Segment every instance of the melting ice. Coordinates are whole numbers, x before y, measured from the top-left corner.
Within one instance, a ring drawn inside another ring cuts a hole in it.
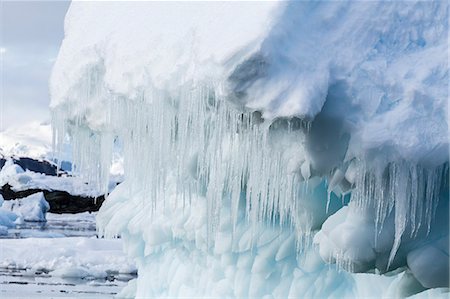
[[[98,216],[99,229],[107,236],[122,235],[127,251],[137,262],[140,277],[123,291],[123,295],[142,297],[167,296],[292,297],[333,298],[372,296],[448,296],[448,239],[448,128],[447,109],[448,83],[448,4],[444,2],[354,2],[304,2],[227,3],[72,3],[66,19],[66,35],[53,72],[51,86],[55,148],[61,147],[69,135],[73,147],[75,170],[106,191],[111,160],[117,150],[124,156],[125,181],[110,194]]]

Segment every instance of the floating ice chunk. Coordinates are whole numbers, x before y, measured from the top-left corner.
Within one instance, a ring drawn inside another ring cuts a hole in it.
[[[49,273],[53,276],[65,278],[82,278],[82,279],[86,278],[92,274],[86,268],[82,267],[66,267],[64,268],[60,268]],[[106,277],[106,275],[103,277],[102,278]]]
[[[0,235],[7,235],[8,233],[8,227],[3,225],[0,225]]]
[[[4,202],[2,208],[13,212],[20,216],[23,220],[28,221],[40,221],[38,222],[46,221],[46,213],[49,211],[50,207],[44,196],[43,192],[39,192],[24,198],[13,200],[9,200]]]
[[[14,213],[2,207],[1,209],[0,207],[0,225],[4,227],[10,228],[15,227],[16,221],[18,218],[17,214]]]

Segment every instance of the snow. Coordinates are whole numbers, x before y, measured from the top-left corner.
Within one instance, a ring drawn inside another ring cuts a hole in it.
[[[49,271],[50,276],[67,277],[75,277],[88,279],[99,278],[106,278],[109,273],[135,273],[136,269],[130,260],[123,254],[121,240],[107,240],[103,239],[78,237],[71,238],[38,238],[16,239],[0,239],[0,267],[5,268],[9,268],[26,269],[30,271],[44,270]]]
[[[7,159],[7,160],[4,166],[0,171],[0,187],[9,184],[12,190],[16,192],[32,189],[55,191],[53,190],[69,192],[69,194],[90,197],[97,197],[105,194],[95,186],[89,184],[82,178],[74,176],[52,176],[34,172],[28,170],[24,171],[19,165],[15,164],[12,159]],[[116,181],[121,179],[121,175],[118,174],[112,178],[108,191],[111,191],[115,186],[117,182]]]
[[[174,2],[122,3],[73,2],[66,18],[65,36],[51,79],[52,110],[56,147],[60,151],[68,135],[72,140],[75,172],[99,190],[108,191],[111,164],[118,159],[114,150],[122,151],[125,181],[109,195],[97,217],[101,232],[110,237],[121,234],[127,254],[136,260],[140,276],[127,290],[139,297],[170,296],[269,297],[317,297],[410,296],[427,288],[448,287],[448,263],[441,262],[448,253],[448,233],[448,42],[448,2],[344,1],[330,2],[292,1],[288,2],[202,2],[196,3]],[[324,263],[337,263],[336,269]]]
[[[12,178],[22,173],[24,173],[24,170],[18,165],[13,162],[12,159],[8,159],[0,170],[0,185],[2,186],[6,184]]]
[[[13,191],[21,191],[31,189],[49,190],[50,191],[55,190],[68,192],[69,194],[90,197],[97,197],[103,195],[101,191],[89,184],[79,177],[67,176],[58,177],[41,174],[29,171],[26,171],[9,179],[7,183],[11,186]],[[110,185],[110,191],[115,187],[115,182]]]
[[[77,84],[88,84],[81,79],[94,67],[92,83],[100,82],[110,93],[136,98],[138,90],[149,87],[170,92],[184,82],[208,80],[219,83],[232,71],[231,85],[247,96],[243,99],[251,110],[262,110],[265,118],[290,117],[313,118],[325,107],[334,106],[338,96],[340,108],[333,111],[334,116],[352,121],[354,143],[367,151],[382,147],[393,147],[392,152],[406,159],[433,159],[438,164],[446,160],[447,138],[446,101],[447,97],[446,78],[447,41],[446,3],[396,3],[372,2],[351,3],[345,2],[312,4],[307,1],[287,3],[268,2],[239,4],[239,14],[235,13],[234,3],[179,4],[143,4],[129,5],[117,3],[107,7],[101,3],[81,3],[72,5],[66,19],[66,37],[54,69],[51,87],[53,108],[65,100],[65,105],[76,103]],[[107,117],[97,105],[106,101],[98,90],[98,101],[84,101],[87,106],[74,109],[71,113],[85,113],[88,126],[100,129],[107,124]],[[102,25],[93,30],[77,23],[98,24],[96,10],[109,10],[115,17],[103,18]],[[126,20],[130,15],[135,21],[122,26],[116,19]],[[161,14],[167,15],[168,20],[157,18]],[[427,142],[420,142],[419,133]],[[366,89],[371,89],[370,95],[366,96]],[[244,23],[246,30],[240,30]]]
[[[0,285],[2,297],[27,298],[36,297],[83,297],[90,296],[110,298],[125,285],[127,280],[135,276],[137,271],[132,261],[123,254],[121,239],[107,240],[90,237],[96,235],[95,226],[95,213],[67,214],[57,214],[47,213],[50,207],[42,191],[20,199],[5,200],[0,193],[0,267],[1,276]],[[45,161],[53,165],[52,140],[52,130],[49,124],[30,123],[15,127],[10,127],[0,133],[0,157],[5,159],[5,165],[0,164],[0,187],[9,184],[15,192],[33,189],[65,191],[74,195],[97,197],[103,194],[80,178],[67,175],[57,177],[22,169],[16,162],[21,158],[31,158],[39,162]],[[112,175],[111,191],[117,182],[122,180],[123,171],[120,157],[116,159]],[[70,153],[65,147],[64,152],[59,158],[65,163],[70,157]]]
[[[42,192],[23,199],[5,201],[0,209],[0,224],[4,224],[3,218],[5,214],[15,216],[10,220],[15,220],[4,233],[0,241],[0,282],[2,297],[21,298],[44,297],[77,297],[84,298],[93,296],[109,298],[126,285],[126,281],[136,276],[136,269],[131,260],[125,256],[122,250],[122,240],[118,239],[112,240],[99,239],[96,235],[94,213],[65,214],[46,213],[47,222],[23,222],[24,215],[29,217],[30,213],[21,213],[19,219],[16,213],[7,211],[12,206],[14,211],[18,204],[22,203],[21,210],[26,207],[38,207],[43,200]]]

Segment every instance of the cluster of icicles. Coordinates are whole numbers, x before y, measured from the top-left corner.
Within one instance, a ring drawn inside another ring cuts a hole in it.
[[[319,228],[303,218],[314,218],[313,211],[300,211],[302,198],[312,190],[311,182],[315,180],[326,184],[348,186],[344,193],[333,191],[342,198],[351,193],[351,201],[355,201],[363,209],[372,206],[376,209],[375,225],[381,228],[388,214],[395,212],[395,240],[390,260],[394,257],[405,229],[409,224],[412,234],[417,232],[420,226],[430,226],[439,198],[439,190],[443,186],[442,178],[448,177],[448,164],[431,171],[404,163],[391,163],[381,172],[372,172],[370,167],[356,158],[320,177],[313,177],[304,144],[305,134],[309,133],[309,123],[296,120],[264,121],[258,112],[244,112],[226,100],[225,93],[221,85],[187,83],[175,93],[168,93],[151,88],[138,91],[132,99],[111,92],[103,87],[101,71],[91,71],[79,88],[73,99],[65,101],[65,106],[58,106],[53,111],[53,122],[56,152],[60,151],[69,134],[71,138],[75,171],[100,188],[107,190],[109,172],[113,150],[120,148],[124,157],[125,179],[131,181],[132,192],[143,192],[147,197],[144,205],[149,211],[149,218],[158,205],[164,205],[168,186],[175,183],[180,205],[189,205],[191,194],[199,194],[205,197],[207,206],[208,238],[213,243],[223,205],[229,205],[231,221],[236,225],[239,212],[245,209],[246,219],[253,225],[263,222],[290,227],[301,236]],[[101,129],[91,127],[89,120],[98,115],[102,122]],[[92,103],[100,103],[101,111],[91,108]]]

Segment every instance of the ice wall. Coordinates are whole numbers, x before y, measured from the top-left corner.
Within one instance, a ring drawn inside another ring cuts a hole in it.
[[[53,120],[56,149],[69,134],[73,142],[76,171],[106,190],[114,147],[123,149],[125,180],[107,199],[98,217],[100,230],[109,236],[120,235],[124,238],[127,252],[138,262],[139,277],[134,290],[137,296],[189,296],[358,297],[370,295],[408,296],[428,288],[448,287],[448,43],[448,4],[444,2],[223,2],[73,3],[66,17],[65,36],[51,79]],[[337,264],[336,268],[327,267],[322,261]]]

